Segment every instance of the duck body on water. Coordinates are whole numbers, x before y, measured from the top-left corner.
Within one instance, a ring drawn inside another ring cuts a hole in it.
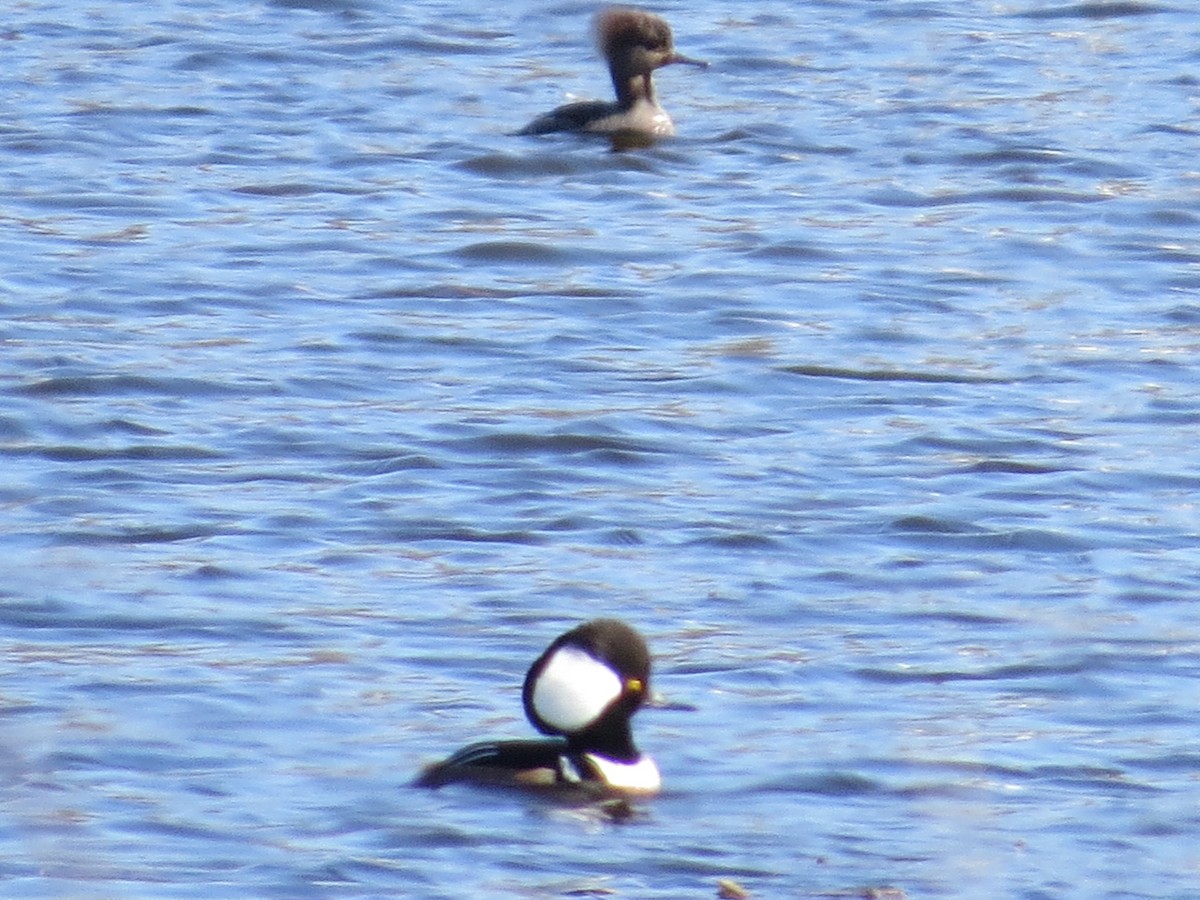
[[[654,759],[641,753],[633,743],[630,720],[649,695],[650,655],[644,640],[633,628],[615,619],[599,619],[581,625],[559,636],[527,671],[523,687],[523,703],[528,720],[548,739],[488,741],[472,744],[426,768],[416,781],[417,786],[436,787],[458,782],[511,787],[583,789],[595,794],[622,795],[650,795],[658,792],[662,781]]]
[[[566,104],[538,117],[517,133],[523,135],[537,135],[558,132],[587,132],[601,134],[626,134],[654,138],[671,136],[676,132],[671,118],[657,102],[652,79],[654,70],[670,64],[686,64],[704,68],[709,63],[688,57],[676,52],[670,27],[661,17],[641,10],[623,7],[614,7],[600,11],[595,20],[594,27],[598,49],[607,62],[617,101],[583,101]]]

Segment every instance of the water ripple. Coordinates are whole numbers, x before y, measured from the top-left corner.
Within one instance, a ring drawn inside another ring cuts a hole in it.
[[[655,82],[680,131],[675,140],[639,149],[559,135],[530,141],[510,132],[568,96],[608,92],[584,9],[338,0],[84,5],[50,1],[12,6],[3,28],[0,272],[1,631],[9,661],[1,697],[2,873],[25,893],[159,898],[204,886],[205,896],[711,896],[734,880],[753,896],[1191,897],[1199,803],[1193,686],[1200,671],[1196,516],[1200,251],[1195,204],[1196,9],[1160,2],[949,4],[939,2],[698,4],[668,12],[680,50],[713,62],[703,73],[667,66]],[[524,669],[565,627],[593,615],[620,615],[644,630],[655,652],[654,700],[637,718],[638,743],[658,759],[667,789],[622,820],[542,798],[406,787],[419,766],[475,739],[532,736],[519,702]]]

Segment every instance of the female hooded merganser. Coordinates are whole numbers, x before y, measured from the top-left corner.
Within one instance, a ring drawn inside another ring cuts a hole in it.
[[[465,747],[443,761],[427,768],[417,780],[419,786],[437,787],[460,781],[499,785],[538,787],[574,786],[605,794],[654,794],[662,782],[655,761],[639,752],[632,741],[630,719],[649,694],[650,654],[642,637],[624,622],[600,618],[577,627],[558,637],[528,670],[523,687],[523,703],[527,717],[538,730],[554,739],[480,742]]]
[[[655,99],[652,77],[653,70],[670,64],[681,63],[706,67],[706,62],[689,58],[674,51],[671,29],[662,18],[640,10],[616,7],[601,11],[596,17],[595,30],[599,49],[607,61],[617,98],[616,102],[584,101],[564,105],[535,119],[517,134],[533,135],[559,131],[580,131],[611,134],[623,133],[652,137],[664,137],[674,134],[674,125],[666,112]]]

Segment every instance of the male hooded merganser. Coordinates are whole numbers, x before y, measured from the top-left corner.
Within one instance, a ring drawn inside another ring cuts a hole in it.
[[[650,137],[664,137],[674,134],[674,126],[666,111],[656,102],[652,80],[652,71],[663,66],[680,63],[706,67],[706,62],[689,58],[674,51],[671,29],[662,18],[640,10],[617,7],[601,11],[596,17],[595,28],[598,47],[608,63],[617,98],[616,102],[584,101],[564,105],[535,119],[517,134],[533,135],[559,131],[580,131],[611,134],[625,133]]]
[[[554,739],[481,742],[467,746],[445,760],[428,767],[416,781],[419,786],[436,787],[455,782],[534,787],[574,786],[605,794],[654,794],[662,784],[655,761],[639,752],[632,741],[630,719],[649,694],[650,654],[642,637],[627,624],[613,619],[598,619],[579,626],[558,637],[530,667],[523,685],[523,703],[527,717],[538,730]]]

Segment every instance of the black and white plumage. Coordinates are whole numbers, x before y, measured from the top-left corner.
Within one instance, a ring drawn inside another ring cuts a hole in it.
[[[574,787],[615,794],[654,794],[661,788],[661,777],[653,760],[639,751],[633,741],[630,720],[648,696],[651,664],[649,651],[640,635],[625,623],[612,619],[600,619],[580,625],[557,638],[527,671],[522,693],[524,708],[531,723],[548,739],[488,741],[468,745],[443,761],[426,768],[416,783],[433,788],[456,782],[535,787]]]

